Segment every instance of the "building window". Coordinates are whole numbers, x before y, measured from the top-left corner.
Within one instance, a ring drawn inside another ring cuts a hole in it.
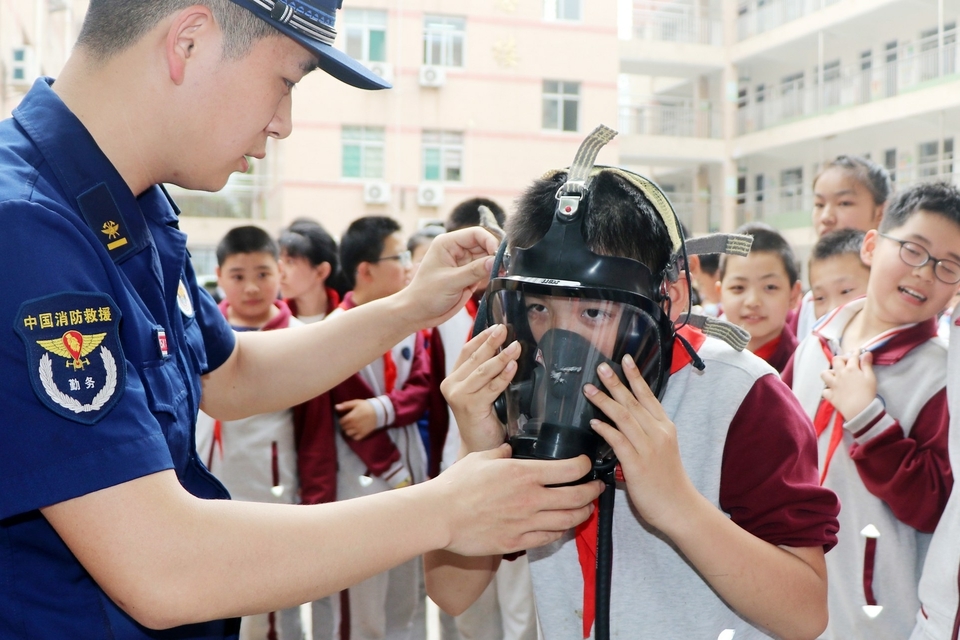
[[[386,37],[387,15],[386,11],[370,10],[345,9],[343,15],[345,30],[346,53],[355,59],[365,62],[386,62]]]
[[[895,183],[897,178],[896,174],[897,162],[897,152],[895,148],[884,151],[884,166],[888,171],[891,181]]]
[[[422,136],[423,170],[423,179],[427,181],[450,181],[457,182],[462,179],[463,147],[463,134],[459,132],[441,131],[424,131]]]
[[[349,178],[357,178],[380,179],[384,178],[384,159],[385,133],[383,127],[347,126],[342,126],[342,177]]]
[[[447,16],[429,15],[424,17],[424,43],[423,64],[428,65],[433,65],[449,67],[464,67],[464,57],[465,19]]]
[[[543,129],[548,130],[569,131],[573,132],[578,131],[580,88],[580,82],[571,82],[544,80],[543,85]]]
[[[803,171],[801,167],[781,170],[781,198],[782,210],[786,212],[798,211],[803,209],[802,197],[803,181]]]
[[[544,18],[548,20],[580,21],[582,18],[582,0],[544,0]]]
[[[918,163],[919,177],[926,178],[939,175],[939,140],[919,144],[919,159]]]

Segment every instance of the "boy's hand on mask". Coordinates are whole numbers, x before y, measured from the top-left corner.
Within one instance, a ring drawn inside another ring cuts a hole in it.
[[[410,284],[399,294],[404,302],[402,315],[417,329],[435,326],[450,318],[466,303],[478,286],[485,284],[489,277],[493,262],[492,255],[496,253],[499,243],[491,233],[477,226],[439,235],[431,244]]]
[[[565,532],[586,519],[592,510],[592,504],[604,486],[598,481],[563,487],[549,486],[577,481],[589,471],[591,464],[585,456],[567,460],[512,460],[510,446],[501,445],[492,450],[469,454],[426,485],[429,489],[441,492],[443,496],[433,501],[450,527],[450,542],[446,549],[462,555],[480,556],[493,555],[534,548],[556,540]]]
[[[619,461],[632,503],[646,521],[669,535],[673,526],[683,526],[684,509],[697,502],[691,498],[698,495],[682,465],[675,427],[650,389],[632,359],[627,355],[622,361],[624,374],[631,387],[626,387],[607,364],[598,366],[598,373],[609,394],[590,384],[585,385],[584,392],[588,399],[616,424],[617,429],[598,420],[592,421],[591,426],[611,445]]]
[[[846,420],[851,420],[868,407],[877,395],[877,380],[872,368],[872,353],[868,352],[858,357],[856,355],[834,356],[831,369],[820,373],[825,385],[822,396],[834,406]]]
[[[341,431],[347,436],[355,440],[361,440],[366,437],[376,429],[376,413],[371,403],[364,399],[345,401],[334,406],[335,410],[340,413],[339,420]]]
[[[488,450],[502,445],[505,438],[505,428],[500,422],[493,405],[494,401],[507,387],[517,371],[517,360],[521,351],[519,344],[514,342],[498,353],[507,336],[506,328],[502,325],[494,325],[479,334],[468,342],[461,352],[453,371],[441,384],[441,390],[456,418],[462,442],[467,452]]]

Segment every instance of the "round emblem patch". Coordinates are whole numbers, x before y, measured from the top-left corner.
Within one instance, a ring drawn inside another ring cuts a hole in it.
[[[194,316],[194,307],[187,288],[182,278],[179,283],[177,297],[178,304],[181,311],[185,316],[190,317]]]

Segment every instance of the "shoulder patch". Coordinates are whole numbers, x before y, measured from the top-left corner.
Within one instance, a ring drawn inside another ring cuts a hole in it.
[[[118,330],[121,314],[113,300],[105,294],[90,292],[67,292],[23,302],[16,317],[14,328],[26,346],[28,374],[35,393],[44,405],[62,417],[88,425],[95,424],[109,412],[120,398],[125,385],[126,366],[120,343]]]

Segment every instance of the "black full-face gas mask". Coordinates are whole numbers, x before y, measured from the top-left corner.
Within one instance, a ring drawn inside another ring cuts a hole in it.
[[[601,126],[586,139],[556,196],[557,203],[551,226],[545,236],[530,248],[510,250],[507,272],[491,279],[482,308],[483,324],[503,323],[508,329],[508,341],[517,340],[522,348],[513,382],[494,403],[516,458],[565,459],[585,454],[594,461],[594,472],[588,478],[613,468],[616,461],[608,444],[589,426],[592,418],[614,424],[582,394],[587,382],[603,389],[596,367],[606,362],[626,385],[620,364],[624,356],[630,354],[652,392],[660,399],[666,389],[676,337],[664,284],[676,280],[686,263],[686,251],[681,226],[668,200],[655,184],[643,177],[621,169],[593,166],[598,150],[617,133]],[[612,171],[633,185],[651,203],[665,224],[672,242],[667,268],[655,274],[645,265],[631,258],[595,254],[584,240],[584,221],[591,209],[591,185],[599,172]],[[707,248],[729,252],[728,238],[720,245],[715,241]],[[744,250],[741,235],[739,254],[749,251],[749,237]],[[700,361],[690,348],[695,364]]]

